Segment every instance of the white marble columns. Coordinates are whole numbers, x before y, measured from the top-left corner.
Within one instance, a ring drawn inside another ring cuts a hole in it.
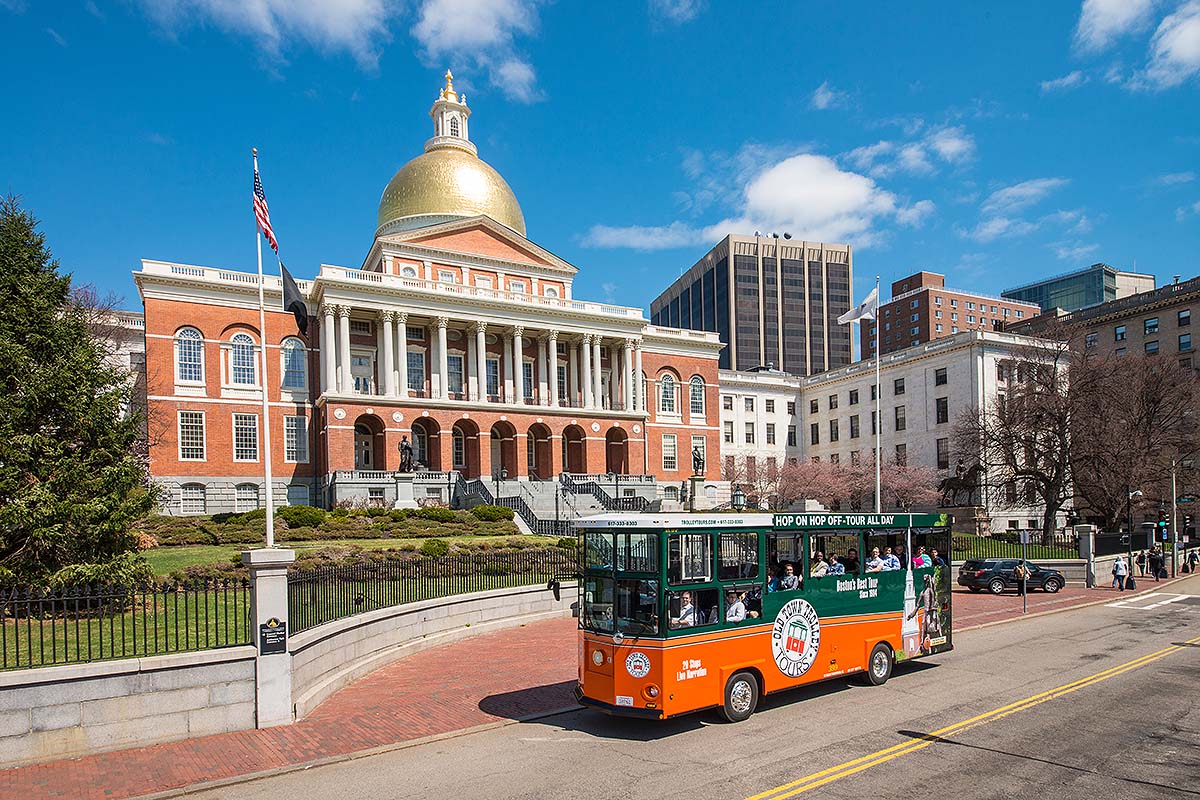
[[[548,335],[548,363],[549,367],[547,380],[549,384],[549,405],[553,407],[559,406],[558,385],[558,369],[559,365],[558,348],[558,330],[551,329]]]
[[[337,388],[337,347],[335,331],[335,306],[324,304],[320,309],[322,321],[321,342],[322,390],[328,393],[335,393]]]
[[[376,370],[381,379],[383,395],[388,398],[396,397],[395,372],[395,355],[393,345],[393,327],[392,322],[396,313],[391,311],[380,311],[378,315],[377,329],[378,349]]]
[[[408,312],[397,312],[395,316],[397,349],[398,395],[403,398],[408,397],[409,387],[407,347],[407,328]]]
[[[645,385],[643,381],[642,346],[641,340],[637,340],[634,345],[635,349],[634,377],[635,394],[635,409],[639,411],[645,412],[646,408]]]
[[[353,389],[353,383],[351,369],[350,342],[350,329],[349,324],[350,308],[346,306],[337,306],[338,324],[338,392],[345,394],[351,393]]]
[[[585,334],[582,338],[582,371],[581,378],[583,401],[583,408],[593,408],[593,387],[591,378],[592,372],[592,336]]]
[[[475,334],[475,358],[474,365],[476,376],[476,394],[474,399],[480,402],[487,400],[486,335],[487,323],[478,321],[473,324],[472,329]]]
[[[622,410],[632,410],[634,401],[633,348],[633,339],[626,339],[623,346],[622,357],[622,383],[623,387],[622,398]]]
[[[523,326],[513,326],[513,367],[512,371],[514,384],[513,403],[524,404],[526,399],[524,377],[524,365],[522,348]]]
[[[444,399],[448,397],[448,356],[447,329],[449,321],[447,317],[438,317],[436,321],[436,329],[437,333],[436,342],[437,351],[436,355],[437,373],[437,379],[435,385],[435,398]]]
[[[592,336],[592,369],[593,399],[595,408],[604,408],[603,395],[602,368],[601,370],[601,337],[597,336]]]

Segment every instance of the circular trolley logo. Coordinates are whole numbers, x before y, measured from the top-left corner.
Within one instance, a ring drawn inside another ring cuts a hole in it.
[[[794,599],[785,604],[776,617],[772,632],[772,651],[775,662],[780,671],[789,677],[796,678],[808,671],[816,660],[820,639],[819,620],[815,609],[804,599]]]
[[[632,677],[640,679],[644,677],[649,673],[651,664],[648,656],[643,653],[638,651],[631,652],[626,660],[625,665],[628,672]]]

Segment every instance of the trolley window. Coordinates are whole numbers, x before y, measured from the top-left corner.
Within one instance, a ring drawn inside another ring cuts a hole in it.
[[[721,534],[719,541],[719,579],[724,580],[736,580],[759,577],[758,534],[753,532],[731,532]]]
[[[656,634],[658,630],[658,580],[619,579],[615,581],[608,577],[587,576],[584,580],[584,591],[581,623],[585,629],[602,633],[611,633],[618,630],[625,634],[636,635]]]
[[[712,535],[705,533],[678,533],[669,535],[668,544],[668,580],[673,584],[708,582],[712,580],[713,546]]]
[[[616,534],[616,560],[618,572],[657,573],[659,569],[658,540],[657,534],[642,532],[624,532]]]

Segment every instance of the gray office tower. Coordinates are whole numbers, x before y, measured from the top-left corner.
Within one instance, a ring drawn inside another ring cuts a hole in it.
[[[727,236],[651,303],[651,324],[717,332],[727,345],[720,355],[720,368],[742,370],[769,365],[795,375],[810,375],[851,363],[850,325],[839,325],[835,320],[851,308],[852,252],[850,245],[804,242],[769,236]]]

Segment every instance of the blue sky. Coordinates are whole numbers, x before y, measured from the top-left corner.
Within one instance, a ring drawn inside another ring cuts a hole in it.
[[[712,0],[630,0],[618,3],[518,0],[0,0],[0,50],[6,53],[4,125],[0,125],[0,191],[22,194],[66,269],[138,306],[131,274],[142,257],[244,269],[255,266],[248,149],[256,145],[283,257],[296,276],[312,276],[320,262],[358,266],[371,243],[379,195],[394,171],[419,152],[432,127],[427,113],[449,65],[473,110],[471,138],[516,191],[532,239],[580,267],[575,296],[643,306],[727,232],[771,231],[855,245],[856,298],[880,275],[886,282],[920,269],[944,272],[950,285],[989,293],[1099,261],[1155,273],[1161,282],[1200,273],[1200,0],[972,3],[749,3]]]

